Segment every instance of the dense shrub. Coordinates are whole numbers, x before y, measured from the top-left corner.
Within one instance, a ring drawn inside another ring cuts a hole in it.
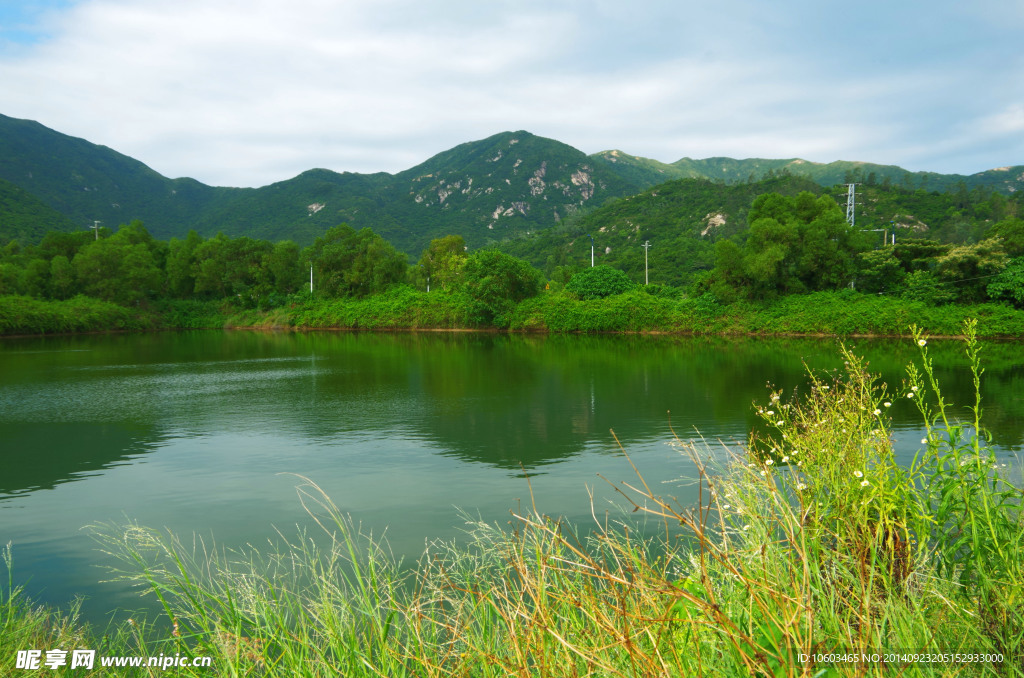
[[[537,295],[541,287],[541,274],[526,262],[495,250],[484,250],[473,253],[466,261],[462,269],[463,288],[475,301],[471,319],[474,324],[496,324],[503,327],[508,327],[508,314],[514,310],[517,303]]]
[[[619,294],[635,289],[637,285],[623,271],[606,266],[598,266],[584,269],[574,275],[565,286],[565,290],[582,300],[598,299]]]
[[[66,301],[43,301],[23,296],[0,296],[0,335],[68,333],[113,330],[145,329],[150,326],[151,322],[134,314],[127,308],[108,302],[82,296],[78,296]]]

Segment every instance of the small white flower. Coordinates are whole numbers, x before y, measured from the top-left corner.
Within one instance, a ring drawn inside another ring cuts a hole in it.
[[[746,531],[750,529],[752,527],[748,524],[743,527],[743,530]]]
[[[774,411],[773,410],[769,410],[765,413],[770,416],[774,415]]]
[[[731,505],[729,504],[724,504],[723,507],[723,509],[730,509],[731,507]]]
[[[766,465],[770,466],[775,462],[770,458],[765,461]]]
[[[797,461],[797,465],[798,467],[802,466],[802,461]]]
[[[877,416],[881,414],[881,410],[877,409],[876,408],[873,412],[873,414]]]
[[[760,470],[760,475],[764,477],[767,475],[766,471],[762,470],[761,472]]]
[[[888,408],[891,407],[891,402],[886,401],[886,402],[883,403],[884,407]]]
[[[779,420],[778,422],[777,420],[777,426],[781,426],[784,425],[785,422],[783,420]]]
[[[822,388],[824,390],[829,390],[830,387],[827,385],[823,385]]]
[[[863,487],[866,487],[870,485],[869,481],[865,480],[864,480],[859,484]]]
[[[921,438],[921,444],[925,445],[928,444],[928,440],[927,438],[923,438],[922,440]]]
[[[855,470],[854,473],[855,477],[860,478],[864,477],[863,476],[863,473],[859,470]]]
[[[926,345],[926,340],[922,339],[921,339],[917,341],[918,345],[922,347]]]
[[[788,456],[783,456],[782,458],[782,462],[784,463],[788,463],[790,459],[790,457]]]
[[[913,398],[915,394],[912,392],[911,392],[907,394],[908,399],[909,398]]]
[[[774,394],[771,398],[772,402],[777,402],[780,400],[780,396],[778,394]]]
[[[798,483],[797,487],[798,491],[802,491],[807,489],[807,487],[806,485],[802,483]]]

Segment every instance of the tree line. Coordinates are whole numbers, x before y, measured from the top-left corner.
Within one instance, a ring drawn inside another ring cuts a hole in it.
[[[758,196],[748,214],[748,229],[741,238],[723,239],[715,245],[715,265],[713,270],[697,279],[694,288],[713,294],[721,303],[744,299],[767,299],[790,294],[849,288],[865,293],[894,295],[934,304],[1006,301],[1024,308],[1024,219],[1010,218],[992,224],[978,242],[956,244],[929,239],[901,237],[901,241],[878,246],[879,234],[851,226],[833,198],[803,192],[791,198],[774,193]]]
[[[462,236],[452,235],[433,240],[415,263],[368,227],[357,231],[346,224],[335,226],[304,248],[289,240],[273,242],[243,236],[203,238],[194,231],[166,242],[155,239],[138,220],[112,231],[104,227],[91,231],[46,233],[39,244],[22,246],[15,240],[0,249],[0,295],[20,295],[61,301],[80,294],[130,307],[161,300],[228,300],[237,307],[266,309],[280,307],[296,296],[308,295],[311,275],[316,296],[324,298],[364,298],[401,285],[442,293],[464,293],[473,301],[475,321],[487,323],[506,314],[520,301],[548,290],[580,299],[596,299],[635,289],[643,279],[604,267],[593,270],[582,264],[559,266],[546,276],[522,259],[490,249],[468,252]],[[1024,308],[1024,220],[1009,217],[992,225],[978,242],[959,244],[907,237],[879,246],[880,235],[851,227],[834,199],[805,191],[793,196],[770,192],[755,198],[746,215],[747,228],[713,244],[713,266],[682,287],[651,285],[646,290],[659,296],[706,297],[721,305],[741,300],[768,300],[792,294],[852,288],[862,293],[893,295],[935,304],[1003,301]]]
[[[244,308],[274,308],[287,302],[290,297],[309,293],[310,278],[317,298],[367,297],[403,284],[439,292],[467,292],[477,302],[476,317],[485,322],[508,309],[509,305],[539,292],[542,282],[541,274],[522,260],[489,249],[469,253],[461,235],[434,239],[415,264],[369,228],[356,231],[345,223],[331,228],[305,249],[288,240],[274,243],[245,236],[232,238],[221,234],[206,239],[191,230],[186,237],[165,242],[155,239],[137,219],[113,232],[104,227],[95,231],[49,232],[38,245],[23,246],[13,240],[0,250],[0,295],[22,295],[41,299],[64,300],[79,294],[131,307],[162,299],[225,300]]]

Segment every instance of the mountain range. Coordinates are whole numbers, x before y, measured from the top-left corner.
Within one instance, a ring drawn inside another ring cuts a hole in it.
[[[473,247],[551,228],[566,219],[676,178],[702,178],[730,185],[777,175],[799,175],[824,186],[853,181],[944,191],[960,187],[980,187],[1006,194],[1024,190],[1024,166],[1005,167],[967,176],[905,171],[899,167],[856,162],[813,163],[799,159],[683,159],[669,164],[613,150],[588,155],[566,144],[522,131],[500,133],[482,140],[461,144],[403,172],[364,174],[313,168],[295,177],[260,188],[213,187],[189,178],[167,179],[141,162],[111,149],[59,133],[36,122],[0,115],[0,244],[14,238],[35,242],[47,231],[90,228],[97,221],[111,228],[138,218],[157,238],[183,237],[191,228],[208,237],[218,232],[274,240],[290,239],[305,245],[332,226],[346,222],[355,228],[370,227],[403,251],[416,255],[434,238],[458,233]]]

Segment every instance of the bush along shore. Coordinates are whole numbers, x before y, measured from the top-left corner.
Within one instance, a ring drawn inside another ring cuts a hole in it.
[[[319,298],[305,294],[289,296],[278,307],[245,309],[226,301],[169,300],[130,307],[81,296],[65,301],[44,301],[27,297],[0,296],[0,335],[18,335],[163,329],[238,328],[282,329],[405,330],[463,329],[577,333],[602,332],[657,332],[712,335],[856,335],[905,336],[911,321],[933,336],[958,336],[965,318],[979,318],[984,337],[1024,337],[1024,311],[1002,304],[988,304],[931,306],[924,302],[846,291],[793,295],[770,301],[742,301],[721,305],[709,294],[697,298],[662,296],[638,290],[586,301],[566,292],[549,292],[495,309],[462,291],[436,291],[428,293],[403,286],[364,298]]]
[[[897,390],[877,383],[857,356],[844,351],[845,374],[810,374],[810,388],[801,396],[771,391],[756,409],[763,424],[744,449],[727,454],[675,442],[692,458],[700,485],[699,502],[688,508],[659,497],[642,477],[620,488],[632,508],[661,522],[660,537],[641,536],[632,516],[596,525],[588,534],[532,509],[518,512],[512,530],[471,522],[469,544],[431,544],[414,570],[400,569],[381,544],[360,533],[313,483],[303,478],[299,495],[324,534],[301,534],[271,550],[224,551],[134,524],[92,527],[103,548],[122,560],[121,575],[158,597],[164,613],[152,620],[129,620],[101,636],[77,621],[75,608],[62,612],[36,607],[8,582],[0,597],[0,675],[16,675],[15,652],[27,648],[103,648],[101,654],[211,658],[211,667],[175,666],[179,676],[867,676],[1024,676],[1024,571],[1021,490],[985,446],[980,401],[958,410],[944,400],[935,378],[926,335],[913,331],[920,355]],[[923,417],[926,434],[910,467],[895,464],[887,412],[897,398],[914,403]],[[960,329],[978,390],[981,369],[975,324]],[[150,676],[149,669],[107,668],[75,675]]]

